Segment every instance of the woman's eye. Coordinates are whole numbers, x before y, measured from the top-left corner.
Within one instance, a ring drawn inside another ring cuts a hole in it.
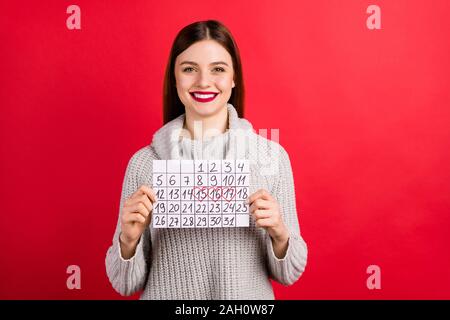
[[[185,72],[189,70],[193,70],[193,68],[191,67],[187,67],[183,69],[183,72]]]
[[[216,71],[222,72],[226,71],[224,69],[220,67],[217,67],[213,69]]]

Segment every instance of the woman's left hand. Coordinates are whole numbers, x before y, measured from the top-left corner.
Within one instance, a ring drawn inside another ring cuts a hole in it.
[[[278,202],[269,192],[263,189],[259,189],[249,197],[248,202],[250,206],[250,212],[255,220],[256,226],[258,227],[262,227],[267,230],[273,241],[280,244],[286,244],[289,238],[289,233],[287,228],[283,221]]]

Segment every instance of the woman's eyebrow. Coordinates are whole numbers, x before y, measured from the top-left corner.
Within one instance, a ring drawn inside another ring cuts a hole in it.
[[[190,64],[198,66],[199,65],[195,62],[191,61],[184,61],[179,64],[181,65],[186,64]],[[225,62],[221,61],[216,61],[218,62],[213,62],[209,64],[212,65],[217,65],[222,64],[227,66],[229,65]]]

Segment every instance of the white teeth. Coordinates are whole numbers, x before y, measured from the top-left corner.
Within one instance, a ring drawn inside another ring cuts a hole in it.
[[[194,96],[197,98],[204,99],[211,98],[215,96],[215,94],[200,94],[194,93]]]

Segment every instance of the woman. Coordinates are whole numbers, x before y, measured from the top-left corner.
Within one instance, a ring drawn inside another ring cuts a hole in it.
[[[144,290],[139,299],[275,299],[269,277],[285,285],[293,284],[303,273],[307,259],[307,247],[301,236],[297,217],[292,172],[288,155],[281,146],[254,133],[251,124],[243,118],[244,87],[239,52],[230,32],[218,21],[210,20],[193,23],[181,30],[174,41],[166,71],[164,86],[164,126],[155,133],[151,144],[141,149],[134,154],[128,164],[123,184],[119,218],[111,247],[107,250],[106,263],[107,274],[114,289],[122,295],[131,295],[140,290]],[[169,229],[153,229],[151,225],[153,205],[157,200],[152,188],[152,161],[158,159],[250,159],[251,179],[249,203],[251,216],[250,227]],[[273,170],[267,170],[268,163]]]

